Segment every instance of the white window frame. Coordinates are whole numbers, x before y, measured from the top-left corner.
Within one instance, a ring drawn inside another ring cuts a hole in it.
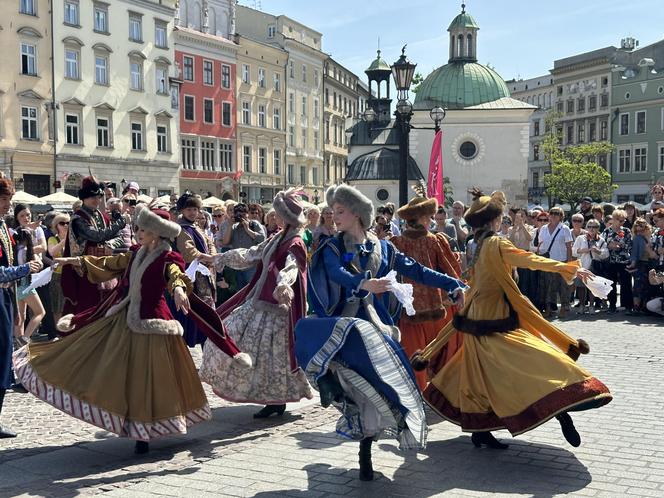
[[[265,68],[258,67],[258,86],[261,88],[265,88],[266,82],[266,72]]]
[[[206,59],[203,59],[202,65],[203,67],[203,84],[206,86],[214,86],[214,61]],[[205,68],[208,67],[209,71]]]
[[[20,42],[21,62],[21,74],[31,76],[37,76],[37,46],[34,44],[26,42]],[[25,68],[24,65],[24,57],[25,59]]]
[[[39,140],[40,133],[39,132],[39,108],[37,107],[22,105],[21,108],[21,139],[35,141]],[[27,122],[28,128],[28,137],[23,133]],[[33,135],[34,130],[34,137]]]
[[[307,68],[306,64],[302,64],[302,82],[307,82]]]
[[[629,134],[629,124],[630,114],[628,113],[620,113],[619,115],[618,128],[618,134],[621,136],[625,136]],[[623,116],[626,116],[627,120],[627,124],[626,128],[627,132],[623,134],[623,129],[622,124]]]
[[[319,119],[320,117],[320,111],[319,106],[320,108],[320,103],[319,99],[315,98],[314,101],[314,119]]]
[[[224,171],[228,172],[232,171],[233,167],[233,147],[232,143],[226,142],[219,142],[219,151],[220,155],[219,162],[219,167],[220,171]]]
[[[79,146],[83,145],[83,137],[81,131],[81,113],[70,111],[65,111],[65,117],[64,121],[65,127],[65,144]],[[70,121],[70,118],[75,118],[75,122]]]
[[[289,140],[289,146],[291,147],[295,147],[295,128],[293,125],[289,125],[289,134],[288,132]]]
[[[155,68],[155,73],[156,93],[160,95],[169,95],[168,70],[168,65],[156,63]],[[163,76],[163,78],[160,77]]]
[[[664,172],[664,142],[657,142],[658,160],[658,172]]]
[[[98,33],[109,34],[109,28],[108,9],[107,5],[95,2],[93,8],[93,30]],[[104,25],[99,25],[97,21],[103,21],[100,23]]]
[[[133,12],[129,12],[128,22],[129,38],[130,41],[142,43],[143,41],[142,19],[142,15],[138,13]]]
[[[222,101],[221,123],[223,127],[232,127],[232,102],[228,101]],[[229,119],[227,123],[225,120],[225,116],[228,116]],[[228,113],[225,112],[225,109],[228,109]]]
[[[250,74],[251,70],[250,65],[246,64],[242,64],[242,82],[248,84],[252,83],[251,82],[251,76]]]
[[[130,131],[131,147],[131,151],[137,152],[141,152],[145,151],[144,122],[137,120],[130,120]],[[138,125],[140,129],[136,130],[134,127],[134,125]],[[141,147],[135,147],[136,143]],[[140,139],[140,144],[138,142]]]
[[[37,0],[20,0],[19,9],[19,13],[27,15],[37,16]]]
[[[301,165],[299,173],[300,173],[300,184],[303,185],[307,185],[307,173],[306,166]]]
[[[197,169],[198,145],[198,141],[196,137],[188,136],[183,136],[181,139],[181,163],[184,169]]]
[[[267,148],[265,147],[259,147],[258,150],[258,172],[261,174],[267,174]]]
[[[289,97],[288,95],[289,103],[288,101],[289,112],[292,114],[296,113],[295,112],[295,96],[294,92],[289,92]]]
[[[306,117],[308,112],[308,100],[306,95],[302,95],[301,98],[301,116]]]
[[[243,171],[248,173],[251,172],[252,162],[252,145],[243,145],[242,152],[242,156],[243,160],[242,161]]]
[[[143,60],[137,57],[130,57],[130,82],[129,86],[131,90],[136,91],[142,92],[144,89]],[[137,71],[134,70],[136,67]]]
[[[107,53],[101,53],[97,52],[94,54],[95,60],[95,84],[105,86],[109,86],[109,57]],[[103,69],[98,63],[99,58],[104,61]],[[103,79],[99,78],[102,73],[103,70]]]
[[[157,153],[170,153],[169,127],[167,123],[157,123],[156,127],[157,131],[156,133],[157,141]]]
[[[617,150],[618,173],[628,174],[632,172],[631,164],[632,154],[631,148],[627,147],[625,148],[621,148]],[[626,164],[627,167],[625,167],[625,162]]]
[[[273,152],[273,171],[274,175],[280,175],[281,173],[281,157],[282,157],[280,149],[274,149]]]
[[[301,128],[301,145],[303,149],[306,149],[307,147],[307,129],[308,128],[305,127]]]
[[[275,92],[281,92],[281,84],[280,73],[275,72],[273,75],[273,87]]]
[[[294,184],[295,165],[293,164],[288,164],[287,167],[287,183],[291,185]]]
[[[647,111],[645,110],[639,110],[635,112],[634,133],[637,134],[643,134],[647,133]],[[643,131],[639,132],[638,130],[639,114],[643,114],[644,118],[643,119]]]
[[[165,21],[155,19],[155,47],[164,49],[168,49],[168,23]],[[159,35],[163,32],[163,36]]]
[[[247,125],[251,125],[251,103],[248,101],[242,101],[242,105],[241,109],[242,113],[242,124]]]
[[[204,98],[203,101],[204,105],[203,106],[203,122],[206,124],[214,124],[214,100],[209,98]],[[211,118],[212,119],[208,120],[206,115],[207,111],[208,103],[211,111]]]
[[[222,64],[221,67],[221,87],[225,89],[230,89],[231,87],[231,68],[230,66],[226,64]],[[227,69],[227,73],[223,72]]]
[[[647,171],[648,147],[647,143],[642,144],[634,144],[632,147],[632,172],[637,173],[642,173]],[[637,157],[637,151],[643,151],[643,154],[639,153]],[[637,158],[638,160],[638,170],[637,167]]]
[[[189,122],[195,122],[196,118],[196,101],[195,96],[185,94],[183,97],[183,109],[182,109],[184,121]],[[193,115],[191,118],[187,118],[187,99],[191,99],[192,105],[191,107]]]
[[[318,168],[317,166],[313,166],[312,169],[312,185],[316,185],[315,186],[319,185],[319,175]]]
[[[267,26],[267,37],[270,38],[274,38],[276,34],[276,26],[275,24],[271,24]]]
[[[80,49],[71,47],[65,47],[65,79],[80,80],[80,73],[81,53]],[[70,53],[75,55],[74,59],[69,58]],[[73,68],[75,74],[72,74],[71,68]]]
[[[314,69],[314,87],[318,88],[320,80],[318,79],[320,78],[318,69]]]
[[[266,128],[266,105],[264,104],[259,104],[257,114],[258,112],[258,126],[262,128]]]
[[[80,6],[78,0],[65,0],[63,5],[64,9],[64,14],[63,18],[65,24],[73,26],[80,26]]]
[[[281,108],[279,107],[273,107],[273,129],[277,130],[281,130]]]
[[[216,170],[217,160],[217,153],[216,142],[212,139],[200,139],[201,161],[201,169],[208,171],[212,171]]]
[[[294,71],[295,73],[294,66],[294,60],[290,60],[289,63],[289,76],[292,80],[294,77]]]
[[[184,55],[183,58],[183,80],[185,81],[194,82],[195,80],[195,61],[193,56]],[[191,61],[191,78],[187,78],[187,61]]]
[[[95,130],[96,132],[95,137],[96,143],[96,147],[101,148],[112,148],[113,144],[112,139],[112,124],[111,117],[105,114],[97,114],[95,117]],[[106,125],[101,127],[98,120],[106,120]],[[100,130],[102,133],[102,138],[105,134],[105,139],[106,145],[103,140],[100,141]]]

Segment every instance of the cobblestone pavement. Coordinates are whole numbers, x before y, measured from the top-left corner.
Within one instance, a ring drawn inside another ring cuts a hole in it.
[[[432,418],[428,447],[420,453],[400,453],[392,440],[379,441],[374,452],[374,468],[382,474],[375,482],[363,483],[357,479],[357,443],[342,442],[333,435],[337,411],[322,409],[312,401],[292,405],[284,419],[257,422],[250,417],[257,407],[225,403],[208,391],[213,410],[213,421],[195,427],[187,436],[155,442],[148,457],[134,457],[132,441],[120,439],[64,415],[30,395],[8,393],[2,421],[20,433],[18,438],[0,441],[0,496],[72,496],[100,494],[110,497],[177,496],[203,498],[218,496],[290,496],[299,497],[358,496],[362,497],[497,496],[664,496],[664,409],[662,380],[664,376],[664,331],[662,322],[649,318],[631,318],[619,315],[567,320],[562,327],[571,334],[589,340],[592,351],[580,362],[610,387],[616,399],[604,408],[574,415],[575,423],[583,438],[582,446],[574,449],[565,442],[555,420],[513,440],[503,431],[496,435],[512,444],[506,452],[473,448],[468,437],[451,424]]]

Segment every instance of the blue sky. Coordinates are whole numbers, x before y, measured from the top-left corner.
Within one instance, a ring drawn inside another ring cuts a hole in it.
[[[490,63],[505,80],[520,77],[524,79],[547,74],[554,60],[611,45],[618,46],[622,37],[634,36],[643,46],[664,38],[664,0],[468,0],[466,10],[471,13],[480,27],[478,38],[478,58],[480,63]],[[384,59],[390,64],[398,58],[401,46],[408,43],[407,54],[425,76],[448,61],[447,26],[460,11],[460,2],[449,0],[260,0],[261,10],[274,14],[284,14],[323,33],[323,49],[365,81],[364,70],[375,57],[379,37]],[[254,0],[239,0],[242,5],[254,6]]]

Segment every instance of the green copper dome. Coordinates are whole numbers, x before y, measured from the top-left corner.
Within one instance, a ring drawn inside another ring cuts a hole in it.
[[[377,52],[377,57],[365,71],[366,72],[379,70],[383,71],[387,71],[391,73],[391,69],[390,65],[385,62],[381,57],[381,52],[379,49]]]
[[[480,64],[472,62],[453,61],[433,71],[421,84],[415,98],[415,108],[428,108],[436,106],[451,109],[460,109],[490,102],[505,97],[509,97],[510,93],[503,79],[493,70]]]
[[[461,29],[479,29],[479,27],[471,15],[465,12],[465,8],[460,14],[456,16],[448,27],[448,31],[453,31]]]

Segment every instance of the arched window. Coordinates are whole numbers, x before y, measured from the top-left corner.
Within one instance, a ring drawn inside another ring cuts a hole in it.
[[[473,49],[472,42],[473,42],[471,33],[470,35],[469,33],[467,36],[467,52],[466,54],[468,58],[473,57]]]
[[[180,26],[184,26],[186,27],[188,23],[188,11],[187,0],[181,0],[179,4],[179,24]]]
[[[208,11],[208,33],[213,34],[218,34],[217,29],[218,31],[217,22],[217,17],[215,8],[213,6],[209,6]]]
[[[200,3],[196,1],[191,3],[190,6],[188,18],[188,22],[187,26],[197,30],[201,30],[201,8]]]
[[[455,36],[452,34],[450,36],[449,53],[449,57],[450,59],[454,57],[454,56]]]
[[[463,35],[458,35],[457,42],[456,58],[457,57],[461,57],[463,56],[463,52],[464,42]]]

